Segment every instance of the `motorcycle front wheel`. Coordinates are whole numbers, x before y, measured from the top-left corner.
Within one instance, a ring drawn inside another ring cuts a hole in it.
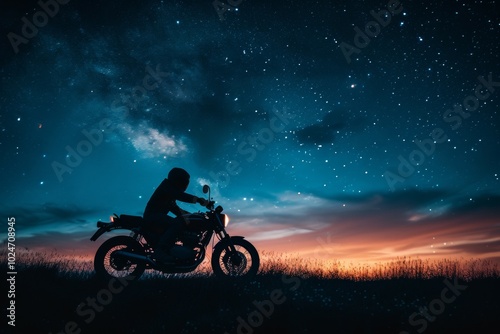
[[[137,280],[145,270],[145,264],[135,262],[122,256],[118,256],[114,253],[119,250],[131,252],[140,255],[144,255],[143,247],[135,240],[127,236],[116,236],[105,241],[99,248],[96,253],[94,260],[94,267],[97,277],[104,279],[119,278],[124,278],[128,280]]]
[[[234,245],[235,251],[231,251],[229,245],[231,244],[226,240],[223,245],[218,245],[213,252],[211,262],[213,270],[216,276],[223,277],[231,276],[233,277],[254,276],[259,269],[260,261],[259,255],[255,247],[249,242],[241,238],[231,238],[231,240]]]

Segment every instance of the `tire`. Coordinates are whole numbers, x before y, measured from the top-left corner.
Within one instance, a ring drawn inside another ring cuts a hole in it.
[[[241,238],[231,238],[232,242],[236,248],[236,252],[232,254],[231,253],[228,248],[230,242],[223,242],[225,243],[217,246],[213,252],[211,262],[212,268],[216,276],[221,277],[250,277],[256,275],[260,265],[260,260],[259,255],[255,247],[249,242]]]
[[[113,257],[113,252],[119,250],[125,250],[133,252],[137,254],[144,255],[144,251],[142,245],[130,237],[126,236],[116,236],[105,241],[99,248],[96,253],[94,260],[94,267],[97,277],[103,279],[120,278],[124,278],[128,280],[137,280],[142,275],[145,270],[145,263],[136,263],[130,260],[121,258]]]

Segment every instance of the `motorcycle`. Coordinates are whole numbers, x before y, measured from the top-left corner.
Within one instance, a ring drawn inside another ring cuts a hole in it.
[[[159,235],[148,230],[143,227],[143,218],[139,216],[125,215],[114,215],[110,222],[97,221],[98,229],[89,240],[96,241],[102,234],[118,229],[131,230],[130,234],[112,237],[106,241],[98,248],[94,260],[94,268],[97,276],[103,278],[125,278],[131,280],[136,280],[147,270],[155,270],[167,274],[193,272],[204,260],[208,246],[213,236],[215,244],[212,249],[211,265],[214,273],[217,277],[238,276],[252,276],[257,273],[260,263],[259,255],[255,247],[241,236],[230,236],[226,231],[229,221],[228,215],[222,213],[223,209],[220,205],[214,208],[215,202],[211,200],[209,185],[203,185],[203,193],[208,194],[208,203],[206,207],[208,211],[183,215],[187,227],[180,234],[171,250],[174,260],[168,263],[163,263],[155,259],[154,255],[155,247]],[[217,244],[214,239],[218,239]]]

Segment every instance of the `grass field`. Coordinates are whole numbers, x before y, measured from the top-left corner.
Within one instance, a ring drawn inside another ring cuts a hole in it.
[[[119,280],[99,281],[94,278],[92,263],[82,258],[64,258],[56,253],[48,254],[25,252],[18,257],[16,284],[16,333],[250,333],[425,333],[450,333],[481,332],[498,323],[500,289],[499,270],[495,263],[474,259],[459,261],[436,261],[413,259],[397,259],[389,263],[370,266],[359,266],[333,261],[324,269],[320,264],[289,255],[264,253],[260,273],[252,279],[223,280],[212,276],[206,267],[193,274],[173,275],[148,274],[136,282]],[[12,326],[1,326],[11,332]]]

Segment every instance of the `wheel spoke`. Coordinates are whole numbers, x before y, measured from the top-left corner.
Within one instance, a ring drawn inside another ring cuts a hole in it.
[[[130,277],[137,279],[141,276],[145,269],[145,265],[144,264],[127,258],[123,256],[116,255],[116,251],[129,251],[138,254],[143,254],[142,246],[134,240],[128,237],[122,236],[118,236],[108,240],[101,245],[96,254],[94,261],[94,266],[97,275],[104,278],[119,277]]]
[[[245,275],[249,271],[252,266],[252,258],[250,254],[247,249],[239,245],[235,245],[236,250],[234,253],[224,250],[219,258],[219,264],[222,269],[226,275],[232,276],[236,276]]]
[[[106,271],[111,275],[115,277],[124,277],[129,275],[133,273],[137,266],[138,265],[131,262],[131,261],[126,259],[122,259],[112,256],[113,252],[120,250],[128,248],[126,245],[120,245],[110,249],[106,254],[104,260],[104,266]]]

